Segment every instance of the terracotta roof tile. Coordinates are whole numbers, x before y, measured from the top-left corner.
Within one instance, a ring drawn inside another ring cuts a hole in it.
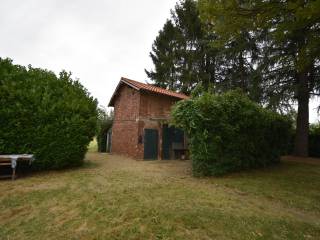
[[[154,86],[150,84],[147,84],[121,77],[121,81],[128,83],[134,86],[140,90],[141,89],[156,93],[157,93],[174,97],[181,99],[185,99],[189,98],[187,95],[162,88]]]
[[[185,99],[189,98],[187,95],[162,88],[154,86],[150,84],[147,84],[133,80],[126,78],[122,77],[110,101],[109,106],[112,106],[115,95],[121,83],[124,83],[134,88],[139,91],[139,90],[143,90],[155,93],[169,96],[174,97],[180,99]]]

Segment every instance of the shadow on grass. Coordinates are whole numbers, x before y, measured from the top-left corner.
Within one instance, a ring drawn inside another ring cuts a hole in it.
[[[24,179],[35,176],[41,176],[54,174],[58,174],[73,173],[82,170],[87,170],[94,169],[98,168],[101,164],[88,160],[84,160],[82,165],[78,166],[64,168],[64,169],[42,170],[38,170],[33,168],[29,166],[19,165],[18,166],[16,170],[16,179]],[[12,172],[11,166],[7,167],[9,168],[2,168],[0,172],[0,181],[10,181],[12,180],[11,176]]]

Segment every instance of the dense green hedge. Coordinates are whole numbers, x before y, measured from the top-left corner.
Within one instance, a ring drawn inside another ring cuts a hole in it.
[[[58,77],[52,72],[45,70],[30,67],[26,68],[18,65],[13,65],[11,59],[0,59],[0,154],[27,153],[32,153],[36,155],[35,167],[39,169],[57,169],[67,167],[80,165],[82,162],[87,149],[87,145],[95,134],[97,119],[97,104],[96,100],[92,98],[79,82],[71,79],[69,74],[63,71]]]
[[[316,157],[320,158],[320,123],[316,124],[314,124],[310,126],[309,141],[309,155],[312,157]]]
[[[245,96],[236,90],[222,95],[205,94],[199,97],[194,98],[178,102],[172,112],[174,124],[183,129],[188,133],[190,140],[190,148],[194,175],[200,176],[219,175],[243,169],[262,167],[279,162],[280,155],[287,150],[288,144],[290,141],[292,123],[289,119],[276,113],[264,109],[251,101]]]

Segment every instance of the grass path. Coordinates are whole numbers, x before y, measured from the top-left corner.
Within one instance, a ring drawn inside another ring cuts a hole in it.
[[[89,153],[84,167],[65,171],[41,173],[14,181],[0,181],[0,239],[152,239],[320,239],[320,166],[291,162],[285,162],[279,166],[263,170],[234,174],[221,178],[206,178],[198,179],[191,177],[189,161],[139,161],[105,154]]]

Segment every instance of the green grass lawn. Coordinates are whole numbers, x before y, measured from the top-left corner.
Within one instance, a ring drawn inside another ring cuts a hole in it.
[[[97,152],[98,150],[98,146],[96,136],[89,144],[88,148],[88,152],[93,153],[93,152]]]
[[[137,161],[121,157],[95,153],[89,153],[84,167],[65,171],[39,173],[12,181],[0,181],[0,239],[125,239],[284,239],[320,239],[320,165],[315,165],[285,162],[278,166],[263,170],[257,170],[239,174],[234,174],[221,178],[192,178],[190,174],[190,161]]]

